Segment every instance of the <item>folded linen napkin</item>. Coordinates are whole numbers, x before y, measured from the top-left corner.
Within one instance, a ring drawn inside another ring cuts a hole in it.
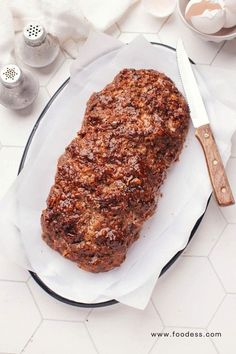
[[[107,29],[112,25],[123,15],[130,5],[137,0],[59,0],[55,1],[49,0],[17,0],[0,0],[0,65],[10,62],[14,62],[14,36],[15,32],[21,31],[26,24],[31,21],[38,21],[44,25],[47,31],[58,37],[62,47],[69,40],[73,39],[76,41],[82,38],[86,38],[91,28],[103,31]]]

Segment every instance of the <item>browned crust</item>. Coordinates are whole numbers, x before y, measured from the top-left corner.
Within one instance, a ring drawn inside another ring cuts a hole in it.
[[[153,214],[168,167],[177,160],[183,146],[189,124],[189,110],[184,98],[170,79],[163,74],[153,70],[146,70],[124,69],[115,78],[112,83],[108,85],[101,91],[92,95],[87,104],[83,125],[80,131],[59,160],[54,184],[51,189],[47,201],[47,208],[43,211],[41,220],[44,239],[50,247],[61,253],[65,257],[77,263],[82,269],[92,272],[102,272],[110,270],[118,266],[124,261],[128,248],[139,236],[140,230],[144,222]]]

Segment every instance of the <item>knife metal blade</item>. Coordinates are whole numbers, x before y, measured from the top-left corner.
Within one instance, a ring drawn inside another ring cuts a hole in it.
[[[178,65],[182,82],[188,103],[190,108],[192,121],[195,128],[209,123],[209,120],[203,100],[201,96],[197,82],[194,74],[188,57],[184,47],[182,39],[179,39],[177,45],[177,57]]]
[[[209,119],[197,82],[182,40],[179,38],[177,45],[177,60],[181,78],[190,110],[191,119],[195,128],[195,134],[203,149],[207,164],[209,174],[216,199],[219,205],[224,206],[235,204],[234,198],[229,183],[221,157],[218,149],[209,123]]]

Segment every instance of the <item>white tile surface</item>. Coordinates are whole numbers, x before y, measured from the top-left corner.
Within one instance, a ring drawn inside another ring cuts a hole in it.
[[[214,66],[220,66],[224,68],[231,69],[235,71],[235,65],[236,45],[236,39],[234,39],[234,40],[226,42],[224,46],[222,51],[218,54],[213,63]]]
[[[210,255],[210,259],[213,265],[225,288],[229,292],[236,292],[236,271],[235,273],[236,265],[236,224],[232,225],[228,225],[222,235],[220,239],[212,251]]]
[[[176,10],[174,14],[170,17],[163,27],[159,33],[159,36],[164,44],[167,44],[173,47],[176,47],[176,43],[179,37],[183,39],[187,52],[190,58],[197,63],[202,64],[210,64],[216,55],[221,46],[221,44],[206,42],[199,38],[189,29],[183,24]]]
[[[216,350],[209,338],[205,337],[206,333],[205,329],[193,328],[188,328],[169,327],[164,328],[163,332],[170,333],[171,337],[166,338],[158,338],[157,342],[149,354],[171,354],[175,353],[186,354],[217,354]],[[191,332],[193,336],[191,338]],[[200,334],[203,337],[199,337]],[[178,337],[175,335],[179,335]]]
[[[39,324],[41,319],[38,311],[32,298],[30,293],[25,284],[21,283],[0,281],[0,352],[6,353],[9,352],[20,352]]]
[[[229,179],[230,184],[235,198],[236,200],[236,158],[231,158],[228,163],[227,166],[226,171],[227,169],[227,175]],[[221,208],[222,213],[226,219],[229,223],[236,223],[236,204],[233,205],[225,208]]]
[[[203,219],[198,229],[190,243],[184,252],[185,255],[200,256],[207,256],[216,243],[226,226],[226,222],[219,209],[219,207],[216,202],[214,197],[212,197]]]
[[[219,353],[226,354],[235,354],[236,342],[236,294],[232,295],[227,295],[210,324],[208,330],[212,332],[221,332],[221,336],[212,338],[213,342],[215,343]]]
[[[27,281],[29,277],[29,273],[25,270],[19,266],[15,264],[9,260],[7,258],[5,255],[0,254],[0,280],[8,280],[23,281]],[[7,235],[2,236],[5,237],[3,236],[7,237]]]
[[[132,6],[122,18],[118,21],[118,25],[122,33],[123,32],[143,32],[156,33],[158,32],[165,21],[165,19],[158,19],[144,11],[141,2],[138,2]]]
[[[73,60],[71,59],[66,59],[62,65],[58,70],[53,76],[49,83],[48,82],[47,88],[49,92],[50,95],[53,95],[64,82],[70,75],[70,66]]]
[[[224,295],[223,289],[209,263],[205,257],[187,257],[185,256],[180,259],[170,270],[160,278],[152,297],[154,303],[160,314],[160,315],[166,326],[197,327],[205,327],[208,323],[211,317],[215,312]]]
[[[68,305],[56,300],[52,297],[48,295],[45,291],[41,289],[39,285],[31,278],[28,282],[28,285],[31,290],[33,295],[36,302],[39,307],[44,319],[62,320],[73,321],[84,321],[87,317],[91,309],[76,308],[72,306]]]
[[[96,352],[93,346],[85,327],[83,323],[74,323],[59,321],[61,322],[44,320],[39,328],[26,347],[23,352],[25,354],[73,354],[77,353],[96,354]]]
[[[151,302],[144,311],[142,311],[120,305],[116,305],[110,308],[98,309],[93,310],[88,319],[87,326],[93,338],[99,353],[102,354],[109,354],[132,353],[139,354],[148,353],[155,340],[155,339],[151,337],[150,333],[154,331],[158,332],[162,330],[162,324]]]
[[[0,164],[1,168],[0,179],[0,199],[4,195],[15,179],[16,178],[20,162],[23,152],[24,149],[20,147],[4,147],[0,149]]]
[[[44,88],[40,88],[39,95],[36,100],[31,106],[19,111],[13,111],[6,108],[0,105],[0,140],[3,145],[14,145],[25,146],[29,135],[44,106],[45,106],[49,98],[48,94]]]

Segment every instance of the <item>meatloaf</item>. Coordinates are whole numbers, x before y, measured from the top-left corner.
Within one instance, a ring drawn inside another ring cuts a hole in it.
[[[166,176],[167,169],[179,156],[187,133],[189,121],[189,110],[185,100],[170,78],[163,74],[153,70],[146,70],[124,69],[102,91],[93,94],[88,101],[82,127],[75,138],[65,150],[64,154],[59,159],[54,184],[51,189],[47,201],[47,206],[41,215],[42,236],[46,243],[63,256],[74,262],[82,269],[91,272],[105,272],[119,266],[125,260],[128,249],[139,236],[142,225],[153,213],[156,207],[157,201],[161,194],[160,189]]]

